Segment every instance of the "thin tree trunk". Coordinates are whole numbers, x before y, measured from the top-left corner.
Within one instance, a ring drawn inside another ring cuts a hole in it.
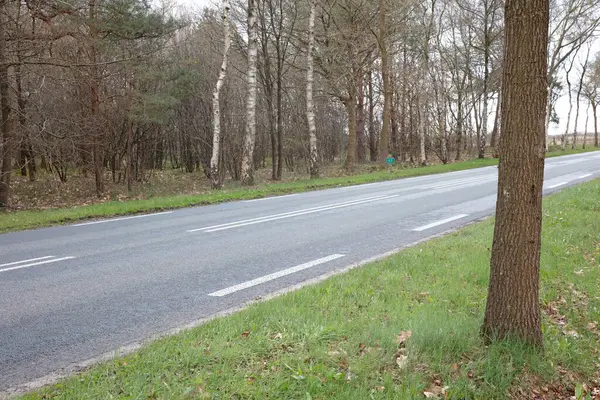
[[[586,115],[584,129],[584,134],[582,147],[583,147],[584,150],[586,148],[587,134],[587,130],[589,119],[589,112],[590,106],[588,103],[588,105],[586,108]]]
[[[419,164],[423,166],[427,164],[425,145],[427,127],[426,120],[427,116],[426,115],[426,111],[423,104],[419,101],[418,115],[419,121],[418,131],[419,135]]]
[[[351,88],[349,98],[344,102],[348,116],[348,130],[349,134],[348,141],[348,145],[346,163],[346,169],[352,169],[356,162],[356,158],[357,152],[356,145],[356,99],[355,88]]]
[[[132,190],[133,180],[132,171],[133,173],[133,122],[129,122],[128,126],[127,135],[127,169],[126,173],[127,177],[127,189],[130,194]]]
[[[491,136],[490,145],[493,149],[494,157],[497,158],[498,152],[497,145],[498,145],[500,122],[501,95],[499,94],[495,112],[494,123]]]
[[[382,128],[380,136],[379,153],[379,163],[385,165],[389,150],[389,135],[391,112],[391,89],[389,73],[389,60],[386,41],[386,13],[385,0],[379,0],[379,36],[378,41],[381,59],[381,67],[383,84],[384,96],[383,113]]]
[[[14,141],[10,117],[11,109],[8,96],[9,96],[8,64],[6,44],[7,44],[5,31],[7,24],[6,0],[0,0],[0,106],[1,112],[0,127],[2,150],[2,165],[0,171],[0,211],[8,206],[8,202],[10,189],[10,180],[12,168],[12,154]]]
[[[256,93],[257,87],[256,80],[257,58],[257,32],[256,9],[256,0],[248,0],[248,62],[247,81],[248,91],[246,105],[246,120],[245,135],[243,149],[241,180],[243,185],[254,185],[253,159],[256,133]]]
[[[562,146],[562,151],[566,150],[568,134],[573,106],[572,100],[572,96],[571,83],[569,77],[574,61],[572,61],[570,66],[566,72],[566,76],[567,88],[569,103],[569,107],[566,124],[565,131],[563,135]]]
[[[594,102],[592,105],[592,111],[594,122],[594,147],[599,147],[598,123],[597,112],[597,104]]]
[[[543,124],[547,95],[547,53],[549,14],[549,0],[505,0],[505,53],[502,105],[502,131],[495,227],[491,258],[489,290],[482,332],[486,340],[516,337],[536,346],[542,346],[542,338],[539,296],[539,280],[542,214],[542,195],[546,133]]]
[[[223,0],[223,13],[222,17],[224,40],[223,55],[222,64],[220,69],[218,79],[213,94],[213,144],[210,165],[210,172],[213,190],[222,188],[222,175],[219,170],[220,148],[221,139],[220,126],[220,92],[225,80],[226,76],[228,56],[230,45],[229,21],[228,17],[230,8],[230,0]]]
[[[588,47],[587,55],[584,63],[582,66],[582,71],[580,76],[578,88],[576,96],[576,112],[574,125],[572,149],[576,149],[577,143],[577,135],[578,121],[580,109],[580,102],[581,94],[583,87],[587,66],[589,59],[590,48]],[[585,148],[585,137],[584,139],[583,147]],[[586,126],[587,128],[587,121]]]
[[[283,154],[283,115],[282,110],[283,88],[283,81],[282,77],[283,69],[281,54],[280,44],[276,43],[277,63],[277,89],[276,93],[277,111],[277,127],[278,149],[278,157],[277,180],[282,180],[283,162],[284,155]]]
[[[356,112],[357,116],[357,129],[356,133],[357,139],[357,149],[358,161],[362,163],[366,160],[366,148],[367,146],[365,134],[365,117],[364,84],[364,73],[361,72],[359,75],[357,87],[357,108]]]
[[[319,178],[319,166],[318,159],[317,142],[313,95],[314,73],[313,57],[314,47],[314,31],[316,7],[316,0],[310,0],[310,11],[308,33],[307,66],[307,85],[306,89],[307,103],[307,119],[309,134],[310,155],[309,158],[310,178]]]
[[[104,156],[102,138],[102,130],[97,119],[98,118],[100,101],[99,100],[99,75],[97,63],[97,49],[95,41],[98,35],[96,24],[96,0],[90,0],[88,4],[89,10],[90,38],[92,42],[90,49],[91,78],[90,87],[91,104],[90,105],[93,140],[92,146],[95,175],[96,193],[98,197],[102,197],[105,190],[104,181]]]
[[[374,107],[373,80],[372,76],[373,72],[369,70],[368,83],[368,89],[369,93],[368,102],[368,111],[369,129],[368,127],[369,135],[370,162],[377,162],[378,149],[377,151],[378,145],[377,135],[375,130]]]

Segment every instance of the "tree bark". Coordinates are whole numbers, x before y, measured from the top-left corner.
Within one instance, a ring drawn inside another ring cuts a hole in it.
[[[1,111],[0,128],[2,148],[2,165],[0,171],[0,211],[8,206],[9,193],[10,189],[10,181],[12,169],[12,154],[14,145],[14,141],[10,117],[11,109],[9,101],[8,60],[6,45],[6,34],[5,30],[7,25],[6,16],[6,0],[0,0],[0,107]]]
[[[597,109],[597,104],[595,103],[593,104],[592,105],[592,110],[594,122],[594,147],[599,147],[599,141],[598,128]]]
[[[223,55],[222,64],[220,69],[218,79],[213,94],[213,144],[210,165],[210,172],[213,190],[222,188],[222,175],[219,170],[220,150],[221,135],[220,132],[220,92],[225,80],[226,76],[228,56],[230,45],[229,21],[228,17],[230,8],[230,0],[223,0],[223,13],[222,17],[224,40]]]
[[[307,85],[306,89],[307,105],[307,119],[309,134],[309,142],[310,150],[309,159],[310,177],[314,179],[319,177],[319,170],[318,155],[314,106],[313,94],[314,76],[314,64],[313,60],[314,50],[314,31],[316,8],[316,0],[310,0],[310,10],[308,32],[307,67]]]
[[[368,78],[368,89],[369,93],[368,102],[368,114],[369,126],[368,130],[369,134],[369,138],[370,162],[376,162],[378,153],[377,149],[378,147],[378,142],[376,133],[375,129],[374,108],[375,107],[374,103],[373,84],[372,71],[370,71]]]
[[[248,0],[248,62],[247,81],[248,91],[246,105],[246,119],[245,134],[243,150],[241,178],[242,184],[248,186],[254,184],[253,160],[256,132],[256,95],[257,85],[256,80],[257,58],[257,32],[256,9],[256,0]]]
[[[505,58],[503,75],[500,152],[497,205],[491,260],[489,290],[482,332],[487,340],[515,337],[536,346],[542,346],[542,338],[539,297],[539,280],[542,214],[542,195],[546,134],[544,124],[547,96],[547,58],[549,15],[549,0],[507,0],[505,4]]]
[[[357,91],[357,107],[356,111],[357,117],[357,129],[356,133],[357,137],[357,149],[358,161],[361,163],[366,160],[366,150],[367,146],[365,132],[365,117],[364,84],[364,73],[361,72],[358,78]]]
[[[348,134],[349,132],[346,164],[345,168],[350,169],[355,165],[356,161],[357,150],[356,137],[356,99],[355,88],[351,88],[349,96],[344,102],[346,109],[348,117]]]
[[[389,136],[391,113],[391,89],[389,71],[389,60],[386,42],[386,13],[385,0],[379,0],[379,36],[378,41],[381,59],[381,67],[383,84],[384,96],[383,113],[382,128],[380,136],[379,151],[379,156],[378,160],[381,165],[385,165],[389,150]]]

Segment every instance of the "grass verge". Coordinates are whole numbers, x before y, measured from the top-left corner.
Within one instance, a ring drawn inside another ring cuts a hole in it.
[[[309,179],[280,183],[270,183],[247,188],[237,186],[225,188],[224,190],[205,193],[197,195],[179,195],[155,197],[141,200],[115,201],[110,201],[78,207],[9,212],[0,213],[0,233],[5,232],[37,228],[93,218],[109,217],[158,211],[201,205],[206,205],[238,200],[248,200],[270,196],[361,184],[440,173],[464,170],[482,167],[497,165],[497,159],[474,159],[444,165],[438,164],[424,167],[406,168],[392,168],[365,174],[315,179]],[[594,150],[589,148],[583,149],[549,152],[548,157],[580,153]]]
[[[81,375],[24,397],[28,399],[120,398],[185,399],[412,399],[438,396],[452,399],[565,398],[578,394],[578,400],[595,388],[600,391],[599,329],[600,305],[597,289],[600,285],[600,179],[544,199],[543,253],[541,267],[541,293],[545,354],[538,353],[517,343],[505,342],[484,346],[478,334],[485,305],[493,224],[490,220],[404,251],[387,259],[251,307],[233,315],[149,344],[134,354],[99,365]]]

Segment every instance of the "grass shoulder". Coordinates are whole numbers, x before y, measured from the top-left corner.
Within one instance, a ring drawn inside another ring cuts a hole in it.
[[[134,354],[101,364],[82,374],[40,391],[26,395],[23,399],[122,398],[229,398],[364,399],[444,397],[452,399],[565,398],[600,387],[599,337],[600,305],[597,289],[600,285],[600,202],[600,179],[545,198],[541,274],[541,291],[545,353],[540,353],[516,343],[494,343],[486,348],[478,334],[485,306],[493,228],[492,219],[404,251],[387,259],[250,307],[229,317],[217,319],[180,334],[153,342]]]

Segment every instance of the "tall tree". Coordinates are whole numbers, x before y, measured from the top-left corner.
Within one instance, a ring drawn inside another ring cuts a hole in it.
[[[314,31],[316,7],[316,0],[310,0],[310,11],[308,29],[307,67],[306,102],[307,100],[307,119],[309,135],[310,154],[309,155],[309,167],[311,179],[319,177],[318,157],[314,105],[313,95],[314,77],[313,55],[314,53]]]
[[[549,0],[505,0],[505,53],[502,98],[500,152],[497,205],[491,261],[489,289],[482,332],[487,339],[501,339],[514,336],[534,345],[541,346],[542,342],[539,296],[539,280],[542,214],[542,190],[544,173],[545,135],[544,121],[547,98],[547,65],[549,17]]]
[[[223,0],[223,13],[222,17],[224,45],[223,46],[223,58],[217,82],[213,94],[213,141],[212,154],[210,162],[210,173],[212,181],[212,185],[213,189],[218,189],[222,187],[222,181],[219,169],[220,151],[220,140],[221,142],[220,127],[221,123],[220,104],[219,96],[226,77],[228,55],[231,41],[230,34],[230,23],[228,18],[230,7],[230,0]]]
[[[247,20],[248,40],[248,58],[247,81],[246,120],[241,175],[242,184],[247,185],[254,185],[254,166],[253,161],[256,133],[256,102],[257,84],[256,80],[257,66],[257,52],[258,48],[257,35],[257,25],[256,10],[257,0],[248,0],[248,16]]]
[[[387,42],[386,13],[386,0],[379,0],[379,29],[378,42],[381,60],[381,72],[383,84],[383,94],[384,98],[382,127],[379,145],[379,162],[383,165],[385,165],[388,153],[389,141],[389,136],[391,113],[392,88],[390,84],[390,69]]]
[[[0,209],[5,208],[8,204],[10,181],[12,167],[13,135],[13,131],[10,119],[11,108],[9,98],[9,81],[8,74],[9,64],[6,28],[8,24],[7,19],[7,0],[0,0],[0,109],[1,113],[0,126],[0,141],[2,153],[2,164],[0,170]]]

